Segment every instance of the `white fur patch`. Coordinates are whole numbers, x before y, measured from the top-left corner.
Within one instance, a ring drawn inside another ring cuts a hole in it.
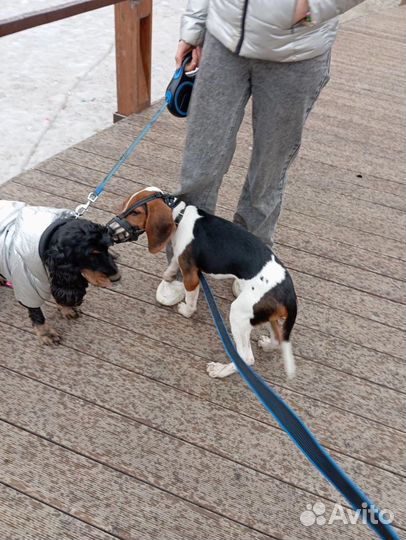
[[[258,294],[261,294],[261,291],[265,292],[273,288],[284,280],[286,275],[286,271],[284,267],[276,261],[274,256],[272,256],[272,259],[266,263],[262,270],[253,278],[249,280],[245,280],[245,286],[249,286],[253,287],[259,291]]]
[[[136,193],[139,193],[143,191],[149,191],[163,193],[163,191],[159,188],[152,186],[145,188]]]
[[[247,280],[240,279],[239,282],[241,289],[241,295],[243,295],[246,306],[251,310],[251,317],[253,317],[253,306],[269,291],[284,280],[286,276],[286,269],[276,261],[273,255],[272,259],[266,263],[259,273],[251,279]]]
[[[238,285],[241,291],[251,291],[249,295],[253,305],[261,299],[263,295],[285,279],[286,271],[284,267],[277,263],[274,256],[273,256],[271,261],[267,262],[258,274],[249,280],[238,279]],[[221,279],[236,278],[236,276],[231,274],[208,274],[215,279]]]
[[[187,246],[191,243],[194,238],[193,231],[195,222],[203,216],[198,215],[198,211],[196,207],[191,205],[186,207],[183,217],[179,224],[175,234],[172,238],[172,244],[175,257],[179,257],[183,253]]]

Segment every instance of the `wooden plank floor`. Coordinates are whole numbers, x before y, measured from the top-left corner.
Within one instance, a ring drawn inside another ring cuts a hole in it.
[[[50,539],[230,540],[264,538],[337,540],[374,538],[367,526],[335,524],[302,526],[299,515],[310,505],[322,501],[328,518],[336,502],[347,504],[311,466],[236,375],[226,380],[212,380],[204,372],[207,361],[225,359],[202,297],[196,314],[190,321],[156,303],[154,293],[165,264],[164,255],[150,256],[143,237],[137,244],[118,246],[124,280],[111,290],[90,290],[80,320],[70,323],[58,320],[53,303],[46,306],[46,314],[64,334],[63,346],[42,349],[35,340],[24,309],[17,305],[10,290],[0,288],[0,462],[0,538],[5,540]],[[256,349],[257,369],[299,413],[339,463],[380,507],[392,510],[400,536],[405,536],[404,387],[404,239],[403,92],[402,49],[405,8],[395,8],[344,24],[334,49],[331,81],[309,119],[300,155],[292,169],[277,236],[276,251],[293,272],[301,308],[293,339],[299,372],[293,381],[286,381],[279,354],[267,355]],[[150,117],[155,107],[120,123],[20,175],[0,188],[1,198],[24,200],[32,204],[74,208],[105,175]],[[186,123],[165,115],[87,215],[105,224],[124,196],[146,185],[157,185],[171,192],[177,185]],[[248,164],[251,132],[247,113],[234,160],[221,191],[218,214],[231,218]],[[226,314],[231,300],[230,281],[213,285],[220,305]]]

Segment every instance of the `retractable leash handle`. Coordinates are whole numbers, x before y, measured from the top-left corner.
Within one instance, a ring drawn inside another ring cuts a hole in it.
[[[236,367],[241,376],[265,408],[271,413],[278,423],[308,459],[323,475],[347,500],[354,510],[360,510],[361,516],[365,517],[370,528],[383,540],[400,540],[399,536],[389,524],[385,523],[381,512],[333,459],[295,412],[251,367],[247,365],[239,355],[225,325],[210,288],[203,274],[199,276],[202,286],[212,317],[225,350],[227,354]]]
[[[188,53],[184,59],[180,68],[177,69],[166,90],[165,96],[168,111],[173,115],[177,117],[186,117],[188,113],[188,109],[196,76],[198,72],[198,67],[192,71],[186,71],[186,67],[192,59],[192,54]]]

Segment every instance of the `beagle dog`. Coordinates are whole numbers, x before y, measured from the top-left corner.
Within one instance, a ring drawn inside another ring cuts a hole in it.
[[[232,302],[230,312],[230,324],[233,337],[239,354],[249,366],[255,363],[250,341],[251,332],[255,326],[269,322],[269,335],[261,336],[257,344],[265,350],[281,349],[287,376],[292,377],[296,369],[290,340],[290,336],[297,314],[297,300],[292,280],[287,270],[269,247],[242,227],[190,205],[172,196],[166,195],[159,188],[151,187],[133,194],[124,201],[119,218],[125,219],[127,229],[138,235],[145,231],[147,236],[149,249],[153,253],[161,251],[170,240],[173,248],[173,257],[163,275],[163,284],[174,282],[180,268],[185,290],[185,301],[178,304],[178,313],[190,318],[196,310],[200,283],[199,274],[203,272],[216,278],[235,278],[239,289],[237,298]],[[234,365],[210,362],[206,368],[211,377],[222,378],[236,372]]]

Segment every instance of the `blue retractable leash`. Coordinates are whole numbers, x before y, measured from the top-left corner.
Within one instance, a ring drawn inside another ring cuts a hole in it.
[[[185,117],[187,115],[195,78],[198,71],[198,68],[192,71],[186,71],[186,66],[192,59],[192,54],[188,54],[183,61],[181,67],[175,71],[175,73],[167,88],[165,96],[168,110],[175,116],[180,117]]]
[[[99,185],[88,196],[86,203],[76,207],[75,212],[76,217],[80,217],[88,210],[89,206],[97,200],[113,177],[138,146],[155,124],[166,109],[174,115],[180,117],[186,117],[194,83],[198,69],[196,69],[190,72],[186,72],[186,66],[192,60],[192,55],[188,54],[183,61],[182,65],[175,73],[167,88],[165,96],[165,101],[149,122],[124,153]]]
[[[331,457],[299,417],[279,395],[250,367],[243,360],[239,355],[229,334],[205,277],[201,274],[200,279],[211,314],[225,350],[227,354],[236,367],[241,376],[262,404],[274,417],[279,424],[309,460],[346,499],[354,510],[361,510],[366,515],[368,524],[374,532],[384,540],[400,540],[396,532],[390,525],[383,522],[381,514],[379,510]],[[192,72],[192,76],[186,79],[185,67],[191,58],[190,54],[184,61],[181,68],[176,71],[167,89],[165,102],[121,157],[104,179],[89,196],[86,203],[77,207],[75,212],[77,217],[83,215],[91,204],[96,201],[104,190],[107,184],[152,128],[166,108],[176,116],[186,116],[196,72]]]

